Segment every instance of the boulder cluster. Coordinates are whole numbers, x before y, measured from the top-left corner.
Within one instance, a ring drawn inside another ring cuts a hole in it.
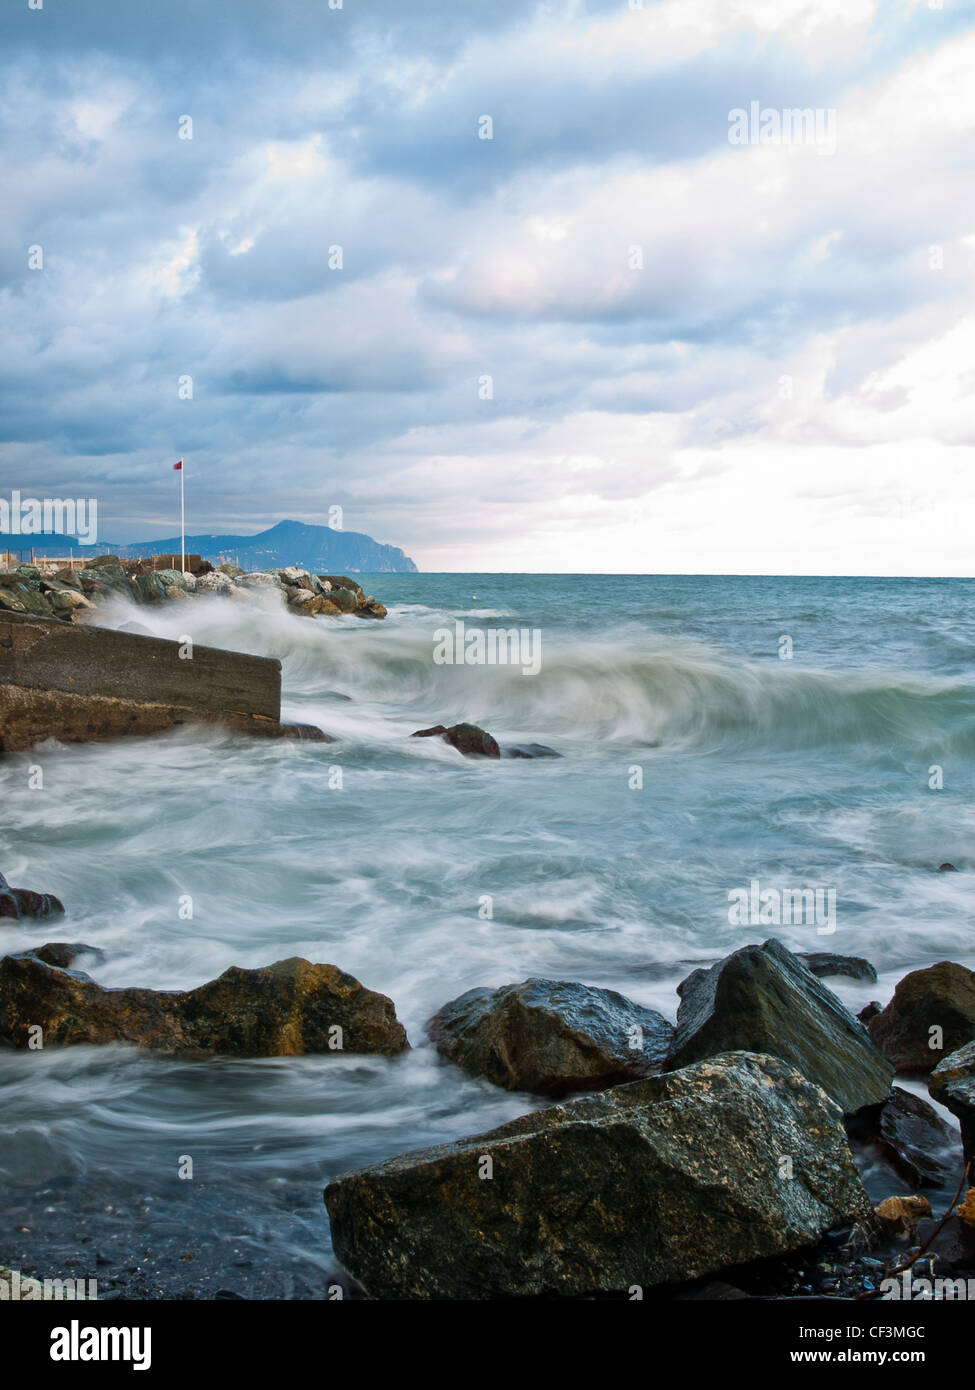
[[[709,969],[695,970],[680,986],[676,1025],[616,993],[569,982],[534,979],[496,989],[474,989],[443,1006],[427,1025],[428,1035],[444,1059],[495,1085],[551,1098],[582,1091],[598,1093],[534,1112],[482,1135],[402,1156],[332,1181],[325,1192],[337,1254],[373,1296],[387,1298],[491,1298],[521,1296],[620,1296],[708,1279],[714,1297],[746,1296],[712,1277],[790,1252],[813,1250],[813,1284],[798,1284],[798,1293],[876,1292],[885,1264],[864,1253],[871,1248],[915,1252],[930,1237],[937,1271],[950,1277],[975,1270],[975,1212],[964,1207],[939,1230],[921,1190],[953,1185],[960,1168],[956,1134],[922,1098],[892,1083],[904,1047],[924,1041],[931,1094],[961,1120],[964,1160],[971,1160],[975,1056],[975,1009],[967,1001],[973,973],[944,962],[903,981],[874,1036],[820,980],[827,973],[877,978],[868,961],[816,954],[809,963],[774,940],[742,948]],[[857,1169],[878,1153],[917,1196],[892,1196],[873,1210]],[[967,1034],[968,1044],[948,1056],[929,1045],[940,1017],[948,1027],[943,1049]],[[839,1264],[828,1242],[847,1241]]]
[[[798,1293],[877,1293],[879,1277],[930,1241],[932,1271],[975,1278],[975,1191],[946,1222],[935,1222],[925,1191],[950,1190],[975,1156],[975,973],[948,961],[911,973],[865,1026],[822,981],[826,974],[876,975],[867,961],[818,955],[808,963],[775,940],[742,948],[680,983],[676,1023],[614,991],[544,977],[469,991],[441,1006],[425,1029],[442,1061],[481,1081],[543,1102],[518,1119],[473,1137],[399,1156],[331,1181],[324,1192],[337,1256],[373,1298],[626,1297],[702,1285],[715,1297],[746,1297],[736,1283],[773,1258],[793,1269]],[[75,964],[98,965],[101,954],[84,944],[56,942],[0,958],[0,1044],[27,1048],[38,1026],[47,1045],[126,1043],[173,1056],[288,1056],[339,1051],[395,1057],[411,1048],[392,1001],[335,967],[293,958],[251,971],[234,967],[212,982],[184,991],[104,988]],[[875,1207],[862,1184],[860,1167],[875,1167],[879,1156],[912,1195],[896,1192]],[[927,1077],[930,1094],[960,1121],[962,1139],[916,1091],[892,1085],[896,1073]],[[10,889],[0,882],[20,916],[61,910],[51,896]]]
[[[384,618],[388,610],[354,580],[345,576],[316,575],[295,567],[248,573],[228,563],[214,568],[204,561],[195,574],[174,569],[157,570],[149,560],[124,560],[111,554],[89,560],[83,569],[64,568],[49,576],[35,566],[26,564],[0,574],[0,610],[79,622],[91,621],[98,603],[120,597],[141,604],[187,601],[197,595],[246,598],[248,591],[265,590],[277,594],[295,615],[308,616],[348,614],[363,618]]]

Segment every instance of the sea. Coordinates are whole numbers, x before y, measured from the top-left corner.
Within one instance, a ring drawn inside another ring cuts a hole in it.
[[[65,922],[0,925],[7,952],[55,939],[88,943],[106,958],[77,964],[106,987],[194,988],[232,966],[255,967],[293,956],[334,964],[392,999],[413,1047],[396,1060],[352,1055],[187,1062],[114,1045],[0,1054],[0,1264],[45,1276],[99,1277],[101,1288],[150,1296],[326,1298],[355,1292],[333,1259],[322,1189],[329,1179],[398,1153],[482,1132],[544,1102],[469,1077],[439,1059],[424,1035],[426,1019],[465,990],[541,977],[608,987],[674,1018],[677,984],[694,968],[773,935],[790,948],[868,957],[880,981],[828,980],[850,1008],[887,999],[907,971],[947,958],[975,966],[975,580],[451,573],[356,576],[389,610],[386,620],[294,617],[268,595],[106,609],[102,622],[281,659],[284,718],[320,726],[336,743],[261,741],[207,728],[89,747],[49,744],[0,761],[0,868],[12,884],[58,894],[69,910]],[[542,743],[559,757],[473,760],[414,730],[464,721],[483,726],[505,750]]]

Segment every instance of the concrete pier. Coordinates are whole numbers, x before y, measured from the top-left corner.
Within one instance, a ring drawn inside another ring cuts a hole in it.
[[[181,724],[216,723],[264,736],[326,740],[326,736],[312,727],[280,724],[281,666],[277,660],[195,645],[189,659],[178,642],[113,630],[9,613],[0,616],[0,752],[20,751],[47,737],[70,742],[111,739],[119,736],[152,734]]]

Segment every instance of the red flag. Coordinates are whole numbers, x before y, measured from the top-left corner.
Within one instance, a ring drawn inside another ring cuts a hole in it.
[[[182,470],[183,466],[182,459],[173,466],[175,471]]]

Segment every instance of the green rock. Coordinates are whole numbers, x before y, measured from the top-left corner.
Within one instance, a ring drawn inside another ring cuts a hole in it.
[[[674,1044],[668,1065],[674,1069],[733,1049],[765,1053],[784,1058],[822,1088],[849,1114],[867,1105],[878,1104],[889,1096],[894,1070],[862,1025],[839,999],[786,948],[775,939],[740,949],[711,968],[694,971],[677,989],[681,997]]]
[[[775,1057],[733,1053],[521,1117],[485,1134],[394,1158],[328,1184],[325,1194],[336,1255],[373,1297],[388,1299],[487,1299],[559,1295],[575,1298],[598,1295],[632,1298],[632,1290],[685,1281],[813,1244],[824,1231],[867,1216],[871,1209],[848,1145],[839,1108],[794,1068]]]

